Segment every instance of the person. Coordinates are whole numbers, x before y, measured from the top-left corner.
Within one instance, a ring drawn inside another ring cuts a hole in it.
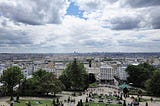
[[[10,106],[13,106],[14,102],[15,101],[11,101],[11,102]]]
[[[147,101],[145,106],[148,106],[148,102]]]
[[[150,101],[151,99],[151,102],[153,102],[153,98],[151,97]]]
[[[70,95],[68,98],[68,104],[70,101]]]
[[[27,106],[31,106],[31,102],[29,101],[27,105]]]

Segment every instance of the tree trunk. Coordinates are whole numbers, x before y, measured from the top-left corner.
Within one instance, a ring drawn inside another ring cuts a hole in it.
[[[10,94],[11,92],[10,96],[11,95],[10,101],[14,100],[13,99],[13,87],[10,88]]]

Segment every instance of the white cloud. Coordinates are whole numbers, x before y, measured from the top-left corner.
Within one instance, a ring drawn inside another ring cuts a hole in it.
[[[61,22],[63,16],[65,15],[67,7],[68,7],[69,3],[65,0],[1,0],[0,3],[0,16],[3,16],[13,20],[16,22],[19,22],[27,24],[36,25],[50,23],[56,23],[56,24]]]
[[[138,8],[126,7],[122,7],[119,0],[114,0],[112,3],[111,0],[73,0],[80,8],[80,10],[83,10],[83,17],[88,19],[84,19],[76,16],[65,15],[68,4],[68,2],[64,0],[48,0],[47,4],[45,0],[36,1],[30,0],[20,0],[4,1],[0,1],[0,52],[71,52],[75,51],[82,52],[95,52],[99,51],[114,52],[148,52],[159,51],[160,43],[160,31],[158,26],[159,21],[158,6],[154,7],[150,6]]]

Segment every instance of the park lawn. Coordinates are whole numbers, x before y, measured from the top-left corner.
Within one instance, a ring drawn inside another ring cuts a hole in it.
[[[14,106],[26,106],[26,103],[28,103],[28,101],[30,101],[32,106],[46,106],[46,105],[50,106],[52,102],[51,100],[24,100],[20,100],[20,103],[15,103]],[[41,103],[42,104],[37,103],[40,101]]]
[[[145,102],[150,101],[150,99],[142,98],[141,97],[140,102]]]
[[[151,100],[149,99],[143,98],[142,97],[140,102],[146,102]],[[156,101],[159,102],[160,101],[160,97],[159,99],[155,99],[152,101]]]
[[[98,87],[98,84],[97,83],[93,83],[88,85],[90,86],[88,87],[94,88]]]
[[[107,96],[103,96],[101,97],[105,99],[109,99],[116,100],[118,98],[114,96],[108,97],[110,96],[105,97]],[[99,96],[97,95],[92,96],[95,98],[99,98]]]
[[[105,104],[103,103],[98,103],[90,102],[87,104],[91,104],[88,106],[105,106]],[[106,106],[122,106],[122,104],[109,104]]]

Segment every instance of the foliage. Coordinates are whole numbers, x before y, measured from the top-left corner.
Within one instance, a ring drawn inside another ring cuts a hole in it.
[[[46,88],[44,89],[43,89],[45,93],[49,94],[47,93],[51,92],[49,93],[54,93],[54,95],[59,92],[61,92],[64,87],[63,86],[63,85],[60,80],[59,81],[53,73],[48,73],[42,77],[42,82],[41,80],[42,84],[41,82],[42,88]]]
[[[128,79],[127,77],[128,82],[133,83],[134,86],[140,87],[144,87],[144,84],[147,79],[151,78],[152,74],[153,76],[153,71],[156,70],[152,67],[154,66],[152,66],[147,63],[142,63],[144,64],[140,64],[136,66],[134,65],[129,65],[126,70],[126,71],[129,75]]]
[[[98,87],[98,85],[95,81],[95,83],[89,84],[89,87],[94,88],[94,87]]]
[[[97,82],[96,81],[95,74],[91,73],[90,72],[88,80],[89,84]]]
[[[126,98],[128,94],[129,91],[128,88],[124,88],[123,91],[125,99]]]
[[[41,70],[41,69],[33,73],[33,78],[28,79],[23,82],[22,95],[43,95],[47,94],[48,96],[48,93],[54,93],[54,95],[57,93],[62,91],[63,87],[63,86],[60,80],[59,81],[53,73],[46,72],[45,70]]]
[[[89,67],[92,67],[92,63],[93,59],[86,59],[89,63]]]
[[[59,79],[60,79],[65,86],[66,89],[69,90],[83,90],[88,87],[88,73],[87,73],[85,68],[83,64],[79,62],[75,61],[77,60],[75,58],[74,62],[68,64],[68,65],[62,74]]]
[[[157,96],[160,96],[160,89],[159,91],[160,85],[160,69],[159,69],[154,72],[152,77],[146,81],[145,86],[149,94]]]
[[[126,106],[126,100],[123,101],[123,106]]]
[[[16,66],[8,68],[7,69],[3,71],[3,73],[0,79],[0,80],[4,85],[7,89],[7,94],[11,95],[11,99],[13,95],[13,87],[15,87],[18,83],[19,85],[21,78],[22,80],[24,76],[23,75],[20,68]]]

